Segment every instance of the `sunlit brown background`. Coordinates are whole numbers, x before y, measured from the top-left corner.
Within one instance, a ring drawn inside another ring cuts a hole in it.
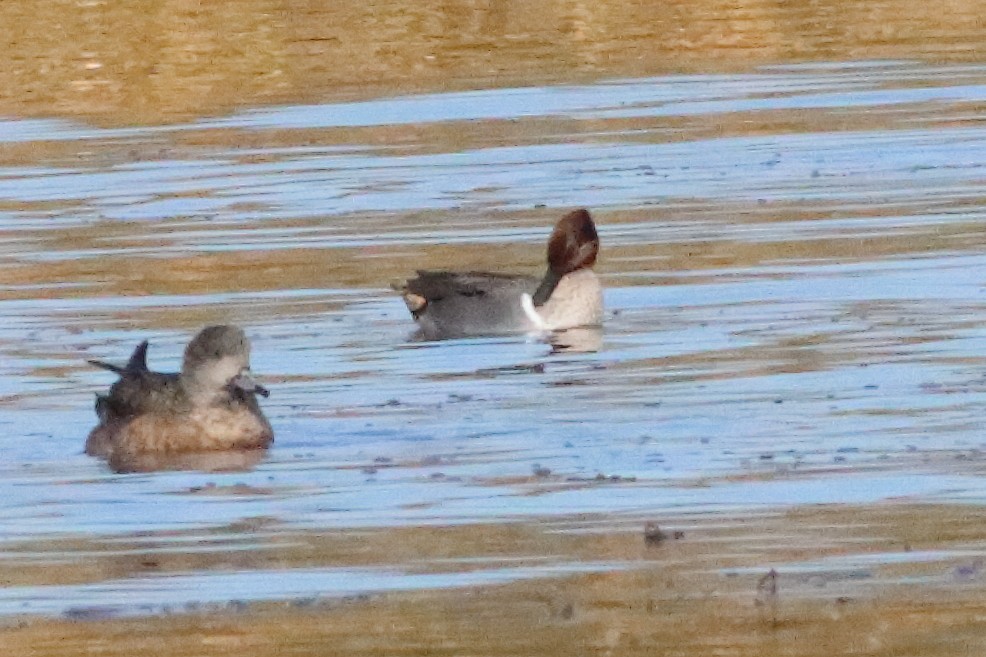
[[[535,0],[466,0],[429,3],[341,0],[337,2],[238,0],[211,2],[198,0],[54,0],[47,2],[0,2],[0,114],[23,116],[75,116],[121,124],[167,122],[249,106],[344,97],[366,97],[422,90],[462,89],[685,72],[744,71],[767,63],[913,58],[929,61],[974,61],[982,57],[985,12],[981,1],[953,0],[933,3],[911,0],[873,2],[820,0],[801,2],[755,1],[594,2]]]

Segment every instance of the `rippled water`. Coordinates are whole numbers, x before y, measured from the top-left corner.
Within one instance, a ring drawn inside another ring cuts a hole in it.
[[[981,431],[986,382],[982,369],[986,199],[986,66],[882,62],[765,67],[754,74],[671,76],[588,84],[409,96],[362,102],[270,108],[164,127],[102,129],[56,120],[6,120],[0,127],[0,452],[0,559],[12,564],[72,563],[115,552],[118,541],[139,539],[156,552],[190,554],[214,550],[213,532],[262,552],[279,533],[495,521],[595,513],[630,515],[728,514],[802,504],[888,500],[985,501]],[[124,360],[138,341],[149,338],[154,369],[177,369],[182,346],[200,325],[218,321],[242,323],[254,342],[253,367],[274,393],[264,404],[278,437],[269,457],[252,471],[231,473],[169,472],[119,476],[80,452],[93,419],[92,398],[113,377],[85,365],[85,358]],[[598,221],[608,314],[602,335],[564,336],[566,350],[526,337],[417,343],[403,303],[387,287],[418,267],[445,265],[537,271],[550,225],[564,209],[589,206]],[[57,613],[91,607],[153,610],[198,601],[225,603],[277,576],[268,598],[458,585],[622,565],[573,562],[560,557],[538,565],[483,563],[471,575],[435,573],[422,580],[410,567],[293,569],[291,576],[257,567],[180,572],[163,587],[153,575],[132,572],[0,589],[0,613]],[[56,541],[57,556],[35,549],[39,540]],[[251,528],[260,521],[276,523],[277,531]]]

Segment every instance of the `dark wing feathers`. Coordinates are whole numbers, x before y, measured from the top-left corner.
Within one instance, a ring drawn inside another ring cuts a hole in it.
[[[121,366],[98,360],[88,360],[89,363],[117,374],[120,378],[111,387],[108,394],[96,394],[95,409],[98,417],[103,423],[136,415],[151,409],[166,407],[177,407],[184,402],[178,374],[153,372],[148,369],[147,359],[148,341],[143,341],[135,349],[125,366]]]
[[[420,296],[429,301],[442,299],[451,295],[457,295],[471,297],[488,295],[512,287],[526,289],[530,287],[533,280],[530,276],[471,271],[466,272],[438,271],[418,270],[416,278],[407,280],[403,292]]]

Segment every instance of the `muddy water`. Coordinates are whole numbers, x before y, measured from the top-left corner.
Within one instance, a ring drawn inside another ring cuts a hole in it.
[[[226,46],[221,17],[165,2],[157,19],[186,25],[143,78],[106,30],[123,17],[96,3],[79,3],[62,25],[80,38],[12,59],[0,76],[35,86],[6,85],[0,134],[0,587],[1,617],[92,619],[209,611],[238,614],[276,601],[301,614],[340,600],[357,616],[366,595],[437,590],[452,619],[459,589],[500,591],[485,612],[493,624],[520,622],[502,610],[559,586],[545,613],[563,626],[580,622],[567,608],[598,605],[643,581],[652,592],[670,561],[695,578],[694,619],[712,613],[703,599],[752,599],[758,577],[772,566],[795,577],[797,596],[845,599],[898,586],[960,588],[971,609],[981,603],[979,509],[986,499],[981,421],[986,394],[983,370],[986,67],[976,53],[982,22],[969,2],[910,23],[877,6],[867,23],[847,12],[750,7],[752,23],[712,6],[689,16],[676,39],[657,38],[670,19],[611,10],[583,16],[587,48],[570,68],[551,21],[529,33],[501,23],[519,45],[494,61],[503,73],[484,79],[462,49],[484,51],[475,34],[497,34],[483,9],[470,10],[470,29],[424,28],[353,19],[366,34],[276,7],[274,22],[255,20],[248,2],[228,31],[285,47]],[[241,323],[254,341],[253,367],[274,393],[264,404],[278,437],[267,459],[242,471],[116,474],[81,453],[95,393],[111,382],[84,359],[124,360],[137,341],[149,339],[155,369],[177,369],[182,345],[202,324]],[[425,265],[538,272],[550,224],[567,208],[592,209],[604,244],[598,268],[607,286],[605,328],[560,335],[553,343],[529,337],[422,342],[389,285]],[[325,67],[326,49],[353,48],[349,38],[406,44],[400,58],[379,51],[340,68]],[[649,519],[686,532],[679,547],[658,566],[639,534]],[[408,63],[425,40],[449,63],[441,72]],[[738,33],[688,48],[685,34],[708,34],[709,19]],[[831,21],[886,26],[879,34],[836,30]],[[673,65],[640,56],[648,51],[680,55]],[[779,40],[788,25],[804,27],[802,41]],[[7,37],[27,49],[32,25]],[[615,39],[630,24],[644,25],[629,42]],[[45,83],[29,71],[43,63],[52,76]],[[152,87],[117,85],[129,75]],[[105,84],[76,84],[98,73]],[[822,504],[846,511],[812,514]]]

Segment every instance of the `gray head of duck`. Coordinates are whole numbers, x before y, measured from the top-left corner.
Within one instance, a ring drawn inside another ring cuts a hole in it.
[[[599,248],[599,240],[594,223],[589,212],[583,208],[568,213],[557,222],[549,239],[547,249],[548,269],[538,289],[532,297],[535,306],[543,305],[548,299],[561,279],[568,274],[584,268],[591,268],[595,263]]]
[[[268,397],[269,391],[254,380],[250,367],[250,343],[244,332],[240,328],[231,325],[207,326],[197,334],[185,349],[182,367],[182,383],[193,398],[206,401],[233,395],[240,391]]]

